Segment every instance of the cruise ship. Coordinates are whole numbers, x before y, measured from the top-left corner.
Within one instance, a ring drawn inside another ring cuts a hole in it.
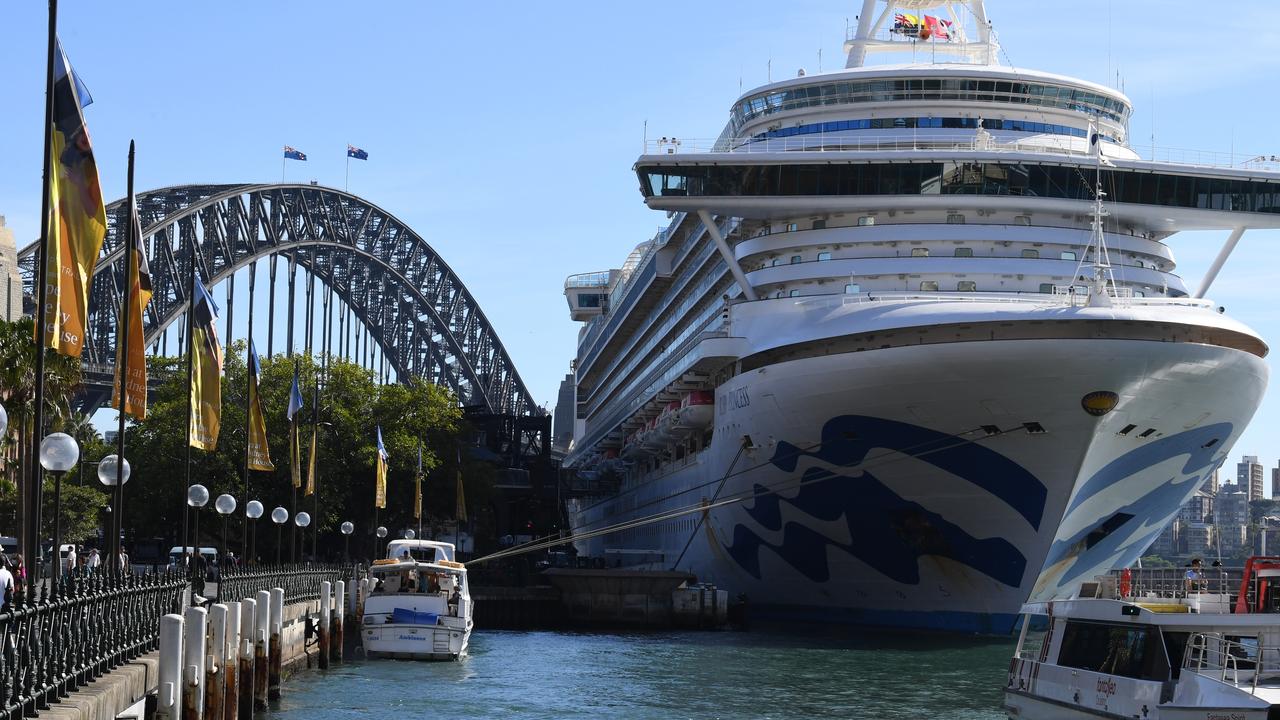
[[[1185,501],[1220,466],[1258,407],[1268,381],[1265,340],[1205,297],[1212,282],[1247,228],[1280,228],[1280,173],[1270,159],[1197,156],[1143,159],[1130,141],[1131,100],[1114,87],[1001,63],[1002,52],[982,0],[866,0],[845,44],[846,68],[772,82],[739,96],[719,137],[706,143],[669,136],[650,141],[634,167],[646,205],[670,218],[664,229],[635,247],[620,268],[574,275],[564,283],[571,317],[582,322],[573,370],[576,421],[566,464],[591,488],[566,508],[579,553],[619,566],[683,570],[746,599],[752,617],[999,634],[1011,629],[1021,603],[1070,596],[1080,582],[1135,561]],[[1190,285],[1178,276],[1167,239],[1180,230],[1220,230],[1226,241],[1206,277]]]

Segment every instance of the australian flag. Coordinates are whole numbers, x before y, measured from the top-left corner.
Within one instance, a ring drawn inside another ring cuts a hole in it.
[[[352,145],[348,144],[347,153],[347,157],[362,160],[368,160],[368,153],[365,151]]]
[[[285,145],[284,148],[284,158],[302,161],[307,161],[306,154],[290,146]]]

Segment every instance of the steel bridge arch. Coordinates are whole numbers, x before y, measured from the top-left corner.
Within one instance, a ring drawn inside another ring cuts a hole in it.
[[[146,344],[154,344],[167,327],[184,316],[192,262],[207,284],[214,285],[260,259],[276,254],[299,265],[331,289],[363,325],[400,378],[418,377],[453,389],[463,404],[483,407],[489,413],[518,416],[542,414],[520,377],[497,334],[462,281],[425,240],[393,215],[358,196],[328,187],[306,184],[177,185],[137,194],[154,291],[144,319]],[[128,209],[123,198],[107,206],[108,230],[93,277],[83,359],[89,374],[110,377],[114,366],[116,323],[124,278],[123,229],[127,227]],[[28,292],[34,286],[35,243],[20,250],[19,264]]]

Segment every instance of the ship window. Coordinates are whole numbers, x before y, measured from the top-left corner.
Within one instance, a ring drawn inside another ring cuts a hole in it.
[[[964,292],[976,292],[976,281],[957,281],[957,291]]]
[[[793,255],[790,259],[790,264],[796,264],[802,262],[802,255]]]
[[[1051,283],[1041,283],[1039,286],[1039,292],[1041,293],[1052,294],[1054,291],[1054,285]]]
[[[844,288],[844,292],[847,294],[856,294],[861,292],[859,284],[855,283],[847,283]]]
[[[770,263],[770,267],[774,267],[779,265],[782,263],[781,262],[780,258],[773,258]]]
[[[829,251],[818,252],[817,260],[822,261],[832,260],[832,253]]]
[[[929,257],[929,249],[921,247],[922,248],[911,248],[911,257]]]
[[[875,225],[875,218],[870,216],[859,216],[857,223],[860,226],[870,226]]]
[[[964,247],[957,247],[954,251],[954,257],[973,257],[973,252],[972,248]]]
[[[937,281],[921,281],[919,288],[921,292],[937,292],[939,289],[939,285]]]
[[[827,226],[827,222],[824,218],[820,220],[815,220],[813,223],[812,228],[816,230],[819,229],[825,229]]]
[[[1034,259],[1039,258],[1039,251],[1034,249],[1023,249],[1021,252],[1021,257],[1023,258]]]
[[[1073,261],[1077,259],[1077,254],[1073,251],[1062,251],[1060,254],[1060,259],[1065,260],[1071,260]]]
[[[797,297],[801,294],[799,289],[794,289],[789,292],[788,296],[791,297]]]
[[[786,227],[786,231],[790,232],[798,230],[798,223],[788,223]]]

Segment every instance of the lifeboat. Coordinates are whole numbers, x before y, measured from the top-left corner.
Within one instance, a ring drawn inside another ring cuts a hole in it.
[[[640,439],[640,443],[647,452],[654,453],[659,451],[667,444],[657,429],[657,424],[658,418],[656,417],[648,422]]]
[[[639,436],[642,430],[634,432],[628,436],[621,450],[621,457],[628,459],[634,459],[642,456],[645,452],[640,443]]]
[[[664,445],[669,444],[682,437],[684,433],[678,432],[676,426],[677,417],[681,402],[673,401],[668,404],[656,420],[655,429],[656,436],[654,440]]]
[[[678,432],[685,434],[702,431],[709,426],[714,417],[714,393],[710,391],[693,391],[681,400],[679,410],[675,413],[674,426]]]

